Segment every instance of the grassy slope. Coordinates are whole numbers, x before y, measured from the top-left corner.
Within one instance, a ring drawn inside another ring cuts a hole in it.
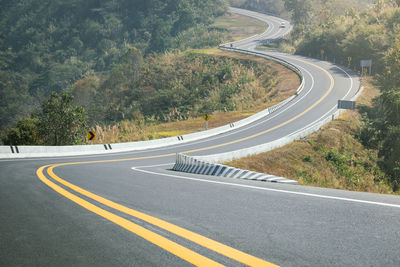
[[[371,85],[370,80],[366,80],[363,82],[365,89],[359,99],[357,100],[358,110],[345,112],[340,118],[326,125],[319,131],[301,140],[297,141],[278,149],[268,152],[233,161],[226,164],[237,167],[257,171],[298,180],[300,185],[306,185],[358,191],[381,193],[394,193],[384,176],[377,166],[377,151],[365,149],[356,137],[361,120],[360,109],[370,107],[373,98],[379,95],[379,91]]]
[[[277,103],[294,94],[300,82],[298,76],[290,70],[275,62],[270,60],[262,59],[257,57],[222,51],[217,48],[212,49],[190,50],[198,53],[202,53],[219,57],[230,57],[248,59],[258,62],[260,64],[265,64],[269,66],[276,77],[279,77],[277,84],[270,96],[271,101],[262,105],[250,107],[244,110],[229,112],[216,112],[212,114],[209,123],[209,129],[213,128],[234,122],[252,115],[264,109]],[[152,125],[138,124],[124,121],[112,127],[103,128],[97,127],[95,129],[97,137],[96,143],[106,143],[123,142],[161,138],[185,134],[200,131],[205,129],[205,121],[200,117],[198,118],[192,118],[185,121],[179,121]],[[254,19],[234,14],[227,14],[216,19],[214,27],[222,27],[228,29],[229,33],[226,40],[227,41],[245,38],[264,31],[266,27],[264,23]],[[252,30],[247,31],[248,27]]]
[[[237,14],[230,13],[226,13],[225,15],[217,18],[214,23],[211,27],[227,29],[228,31],[227,41],[235,41],[246,38],[253,35],[262,33],[269,27],[265,23],[255,19],[252,19],[248,17]]]

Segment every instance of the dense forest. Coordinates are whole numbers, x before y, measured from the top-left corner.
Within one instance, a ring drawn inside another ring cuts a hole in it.
[[[350,63],[350,66],[359,70],[360,60],[367,59],[372,59],[373,63],[373,73],[381,73],[385,66],[384,57],[386,52],[391,48],[395,46],[395,41],[399,39],[400,33],[398,28],[399,18],[399,9],[396,3],[390,4],[379,0],[371,9],[359,12],[353,9],[348,10],[344,15],[338,17],[329,15],[321,19],[319,23],[310,29],[304,30],[303,36],[295,44],[297,53],[309,56],[320,57],[320,51],[324,49],[324,58],[344,64]],[[351,62],[347,62],[348,57],[352,58]]]
[[[193,1],[189,0],[169,0],[165,1],[155,0],[144,1],[140,0],[128,1],[124,0],[108,1],[87,0],[59,1],[34,0],[30,1],[14,1],[2,0],[0,14],[0,128],[3,133],[20,119],[30,115],[52,92],[61,93],[80,86],[83,79],[87,82],[103,75],[107,75],[110,70],[117,73],[118,65],[124,65],[132,47],[136,47],[145,56],[170,49],[184,49],[188,47],[199,47],[219,44],[221,32],[208,28],[215,17],[224,13],[228,5],[222,0]]]
[[[318,21],[322,14],[328,13],[331,15],[337,15],[339,16],[343,14],[348,10],[352,8],[356,10],[362,10],[368,8],[368,6],[374,2],[374,0],[230,0],[229,2],[232,6],[239,7],[264,13],[270,13],[278,15],[285,18],[290,18],[295,25],[307,23],[309,25]]]
[[[250,61],[190,52],[186,48],[202,48],[219,44],[226,35],[225,29],[213,28],[212,23],[215,17],[224,13],[227,7],[224,1],[156,1],[140,2],[115,1],[111,3],[85,2],[76,1],[71,3],[51,2],[8,2],[2,23],[9,26],[11,30],[2,32],[2,46],[7,47],[2,54],[2,87],[1,112],[2,140],[3,144],[28,145],[60,145],[85,143],[87,127],[116,125],[121,122],[154,123],[182,120],[218,110],[223,112],[240,109],[252,104],[269,102],[268,92],[272,90],[276,80],[267,66]]]

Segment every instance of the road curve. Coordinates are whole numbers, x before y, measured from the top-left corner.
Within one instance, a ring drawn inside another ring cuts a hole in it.
[[[398,266],[400,262],[399,248],[400,228],[400,198],[396,196],[363,193],[299,186],[294,186],[170,172],[177,152],[185,152],[191,155],[208,155],[241,149],[272,141],[295,132],[334,113],[337,99],[350,99],[358,89],[358,77],[340,67],[328,62],[280,53],[271,54],[292,63],[302,71],[305,83],[304,90],[293,100],[275,112],[245,127],[209,138],[175,146],[114,154],[71,157],[6,160],[0,161],[0,266],[30,265],[49,266],[57,265],[100,266],[130,265],[145,266],[227,265],[232,266],[246,265],[263,266],[274,264],[285,266],[366,266]],[[266,21],[270,26],[265,38],[275,38],[284,33],[278,18],[246,11],[236,10]],[[250,39],[234,46],[253,51],[258,39]]]

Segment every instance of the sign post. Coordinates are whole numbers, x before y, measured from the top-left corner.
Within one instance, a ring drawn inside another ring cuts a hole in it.
[[[208,130],[208,120],[210,119],[210,115],[208,114],[204,114],[203,117],[206,122],[206,130]]]
[[[92,142],[96,139],[96,135],[95,131],[89,131],[88,134],[88,139],[91,143],[92,144],[94,143]]]
[[[352,59],[353,58],[349,56],[348,59],[348,66],[350,67]]]
[[[321,58],[322,60],[325,52],[322,48],[320,52],[321,56]]]

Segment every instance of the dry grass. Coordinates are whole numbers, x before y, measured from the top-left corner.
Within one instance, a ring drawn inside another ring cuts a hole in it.
[[[355,137],[359,128],[361,115],[356,111],[344,113],[339,119],[328,124],[319,131],[303,139],[269,152],[233,161],[226,164],[236,167],[266,173],[298,180],[300,185],[305,185],[341,189],[367,192],[382,193],[394,193],[384,176],[377,166],[377,151],[365,149],[362,145]],[[365,89],[357,102],[362,105],[370,106],[373,98],[379,95],[379,91],[371,85],[369,78],[363,81]],[[343,159],[344,163],[340,166],[327,158],[328,153],[332,153]]]
[[[212,26],[213,27],[227,29],[229,33],[227,37],[226,42],[240,40],[256,34],[259,34],[265,31],[269,27],[265,23],[255,19],[245,16],[237,14],[233,14],[228,12],[224,15],[217,18]]]
[[[242,54],[219,50],[212,50],[208,53],[215,56],[224,56],[251,60],[260,64],[268,65],[271,69],[272,73],[277,77],[278,81],[276,88],[277,92],[280,93],[282,98],[274,98],[275,104],[286,98],[294,94],[295,91],[298,87],[300,83],[300,77],[291,70],[281,64],[274,61],[254,56]]]

